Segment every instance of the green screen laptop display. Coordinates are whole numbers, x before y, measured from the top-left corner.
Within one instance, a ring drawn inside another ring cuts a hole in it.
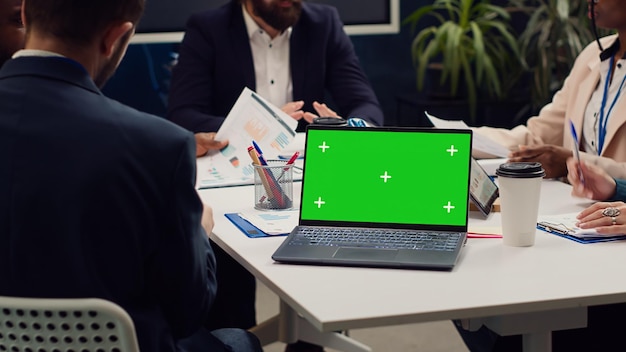
[[[374,227],[383,227],[387,224],[400,227],[418,224],[436,229],[467,225],[468,203],[468,192],[471,146],[471,132],[454,130],[399,128],[359,128],[355,127],[341,128],[311,126],[307,132],[300,220],[300,225],[340,222],[366,223]]]

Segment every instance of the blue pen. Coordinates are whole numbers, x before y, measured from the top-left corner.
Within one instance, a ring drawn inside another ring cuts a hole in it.
[[[263,152],[262,151],[256,142],[253,140],[252,142],[253,146],[257,152],[258,154],[259,159],[262,165],[268,166],[267,165],[267,163],[263,156]]]
[[[578,164],[578,168],[579,180],[580,178],[582,184],[584,185],[585,181],[584,180],[582,169],[580,165],[580,164],[579,141],[577,135],[574,124],[571,120],[569,120],[570,126],[570,131],[574,141],[574,155],[579,165]]]

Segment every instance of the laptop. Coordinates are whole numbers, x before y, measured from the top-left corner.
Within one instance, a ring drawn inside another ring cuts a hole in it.
[[[467,232],[472,135],[471,130],[389,127],[340,127],[309,125],[306,132],[301,201],[298,224],[272,256],[273,260],[284,263],[324,265],[382,267],[417,269],[452,270],[466,241]]]

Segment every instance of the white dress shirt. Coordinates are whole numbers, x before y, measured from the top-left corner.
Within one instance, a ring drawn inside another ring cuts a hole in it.
[[[34,49],[21,49],[14,53],[12,57],[13,58],[32,56],[45,57],[65,57],[61,55],[60,54],[44,50]]]
[[[290,44],[289,42],[292,29],[291,27],[281,33],[273,39],[254,21],[243,5],[242,6],[243,14],[249,37],[254,65],[256,84],[256,93],[270,102],[280,109],[283,106],[287,103],[293,101],[293,91],[290,64]]]

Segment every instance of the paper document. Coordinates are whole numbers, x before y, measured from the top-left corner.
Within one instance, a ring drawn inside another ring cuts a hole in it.
[[[288,210],[286,211],[262,212],[242,212],[238,213],[239,216],[255,226],[260,230],[269,235],[282,235],[290,233],[298,223],[299,214],[299,210]]]
[[[481,159],[477,160],[477,161],[489,176],[496,176],[496,171],[499,167],[500,165],[508,162],[508,158],[497,158],[495,159]]]
[[[297,121],[270,103],[248,88],[244,89],[215,136],[217,140],[229,140],[228,146],[222,150],[197,159],[197,189],[249,184],[254,184],[253,167],[247,149],[254,140],[264,152],[266,159],[276,159],[290,144],[296,135]]]
[[[295,152],[299,152],[299,160],[304,158],[305,151],[304,150],[305,144],[305,140],[306,132],[298,132],[295,137],[292,141],[278,156],[278,158],[283,160],[287,160],[291,158]]]
[[[479,134],[480,133],[473,133],[472,142],[472,149],[502,158],[506,158],[510,152],[508,149],[487,137]],[[424,113],[436,128],[463,129],[471,129],[463,120],[455,120],[451,121],[438,118],[426,112]]]

